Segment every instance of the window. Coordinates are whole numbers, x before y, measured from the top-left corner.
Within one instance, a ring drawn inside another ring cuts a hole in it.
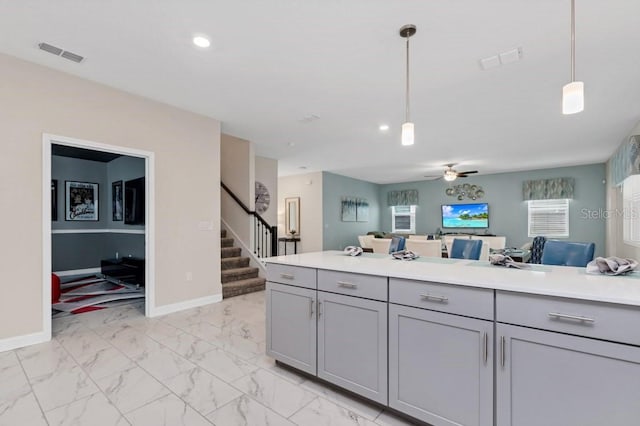
[[[415,217],[416,205],[410,206],[392,206],[392,232],[398,232],[415,233]]]
[[[624,243],[636,246],[640,246],[640,222],[639,218],[640,206],[640,175],[631,175],[623,181],[623,210],[622,214],[623,228],[623,239]]]
[[[528,237],[540,236],[551,237],[569,237],[569,199],[557,199],[555,200],[532,200],[528,201]]]

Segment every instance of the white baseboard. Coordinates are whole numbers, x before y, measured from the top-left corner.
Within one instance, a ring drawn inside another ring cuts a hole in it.
[[[53,272],[60,277],[74,275],[94,274],[102,272],[101,271],[101,270],[98,266],[97,268],[77,269],[77,270],[55,271]]]
[[[190,300],[173,304],[151,308],[148,317],[155,317],[181,311],[184,310],[197,307],[220,302],[222,301],[222,293],[216,295],[208,296],[202,298]]]
[[[46,342],[50,340],[51,336],[44,332],[35,333],[8,338],[0,340],[0,352],[11,350],[35,344],[42,343]]]

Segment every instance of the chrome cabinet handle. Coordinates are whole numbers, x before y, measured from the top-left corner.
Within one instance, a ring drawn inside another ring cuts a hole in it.
[[[312,299],[310,299],[310,317],[313,317],[314,311],[314,307],[315,301]]]
[[[483,339],[483,360],[485,365],[487,364],[488,356],[488,333],[486,332],[484,332]]]
[[[500,344],[501,358],[501,366],[504,367],[505,365],[505,347],[506,345],[504,336],[501,336]]]
[[[339,287],[349,288],[352,289],[356,289],[357,287],[357,285],[355,284],[343,281],[338,281],[337,283]]]
[[[322,302],[318,300],[318,316],[319,318],[322,314]]]
[[[587,323],[594,323],[595,319],[590,318],[582,316],[565,314],[553,312],[550,312],[548,315],[549,317],[559,319],[565,319],[574,320]]]
[[[293,280],[295,277],[293,276],[295,275],[282,273],[280,274],[281,278]]]
[[[444,303],[449,301],[448,297],[443,296],[439,296],[433,295],[426,293],[428,294],[421,294],[420,297],[424,300],[428,300],[441,302]]]

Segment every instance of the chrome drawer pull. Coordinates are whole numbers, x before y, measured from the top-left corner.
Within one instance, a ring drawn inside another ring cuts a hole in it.
[[[551,312],[547,315],[552,318],[563,319],[567,319],[579,321],[589,323],[594,323],[595,319],[590,318],[582,316],[572,315],[559,313]]]
[[[488,333],[486,332],[484,332],[483,339],[483,360],[485,365],[487,364],[488,356]]]
[[[282,273],[280,274],[281,278],[292,280],[296,277],[293,276],[295,275]]]
[[[505,337],[503,336],[501,336],[500,344],[501,358],[501,366],[504,367],[505,365],[505,345],[506,347],[505,341]]]
[[[310,299],[310,317],[313,317],[314,311],[314,307],[315,301],[312,299]]]
[[[439,296],[427,294],[421,294],[420,297],[424,300],[430,300],[435,301],[442,302],[444,303],[449,301],[448,297],[443,296]]]
[[[356,289],[357,287],[357,285],[355,284],[343,281],[338,281],[337,283],[339,287],[349,288],[352,289]]]

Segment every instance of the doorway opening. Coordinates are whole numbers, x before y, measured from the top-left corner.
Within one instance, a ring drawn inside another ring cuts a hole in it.
[[[43,134],[43,330],[50,339],[52,314],[61,315],[102,308],[109,301],[112,305],[144,300],[144,316],[153,316],[155,287],[154,266],[154,154],[147,151],[54,135]],[[52,285],[52,274],[55,270],[63,283],[64,303],[52,304],[52,292],[57,293],[58,287]]]

